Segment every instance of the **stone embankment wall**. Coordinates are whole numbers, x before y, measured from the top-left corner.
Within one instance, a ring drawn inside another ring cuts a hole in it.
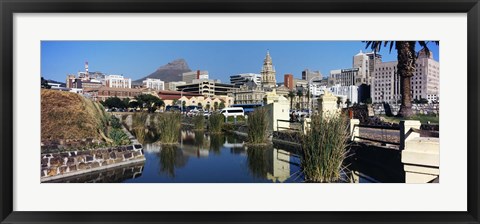
[[[86,173],[110,168],[142,161],[145,161],[143,150],[140,145],[131,145],[129,146],[123,146],[108,148],[103,148],[90,150],[43,154],[41,156],[41,181],[48,181],[56,179],[63,178]]]

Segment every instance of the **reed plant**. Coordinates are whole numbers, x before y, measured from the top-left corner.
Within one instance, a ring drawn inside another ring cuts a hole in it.
[[[205,119],[203,115],[199,114],[193,117],[194,130],[199,131],[204,130],[205,126]]]
[[[302,138],[302,149],[301,168],[305,176],[305,181],[310,182],[336,182],[341,178],[342,164],[347,154],[349,132],[346,117],[342,115],[323,117],[320,115],[313,115],[311,121],[310,128]]]
[[[133,133],[139,142],[143,144],[145,139],[146,133],[146,125],[145,125],[147,117],[147,113],[139,112],[138,113],[134,113],[132,116],[132,129]]]
[[[219,113],[213,113],[209,118],[209,123],[208,128],[211,133],[221,133],[222,131],[222,127],[224,123],[224,119],[225,119],[224,115],[223,115]]]
[[[268,137],[268,127],[269,123],[268,118],[268,110],[264,108],[257,108],[252,114],[248,116],[247,125],[248,142],[254,144],[263,144],[267,143]]]
[[[179,137],[181,125],[181,117],[180,113],[162,113],[158,118],[157,130],[160,132],[160,139],[161,143],[168,144],[177,143]]]

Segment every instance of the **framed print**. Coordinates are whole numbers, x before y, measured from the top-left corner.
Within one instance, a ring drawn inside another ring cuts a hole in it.
[[[406,3],[393,1],[355,1],[325,2],[262,1],[254,2],[232,1],[30,1],[1,1],[2,21],[1,55],[2,85],[1,216],[2,223],[79,222],[160,223],[189,222],[286,223],[426,222],[478,223],[478,84],[478,1],[414,1]]]

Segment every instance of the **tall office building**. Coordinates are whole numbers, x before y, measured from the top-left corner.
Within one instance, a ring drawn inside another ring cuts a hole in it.
[[[428,57],[423,49],[420,52],[415,64],[415,71],[410,81],[411,86],[412,100],[426,99],[430,102],[439,100],[439,63],[433,59],[433,52]],[[401,78],[397,73],[397,61],[390,62],[383,62],[377,65],[375,69],[373,85],[372,84],[371,91],[372,101],[375,103],[387,102],[394,103],[399,103],[401,99]]]
[[[308,82],[315,80],[321,80],[323,77],[320,71],[311,71],[307,69],[306,68],[303,72],[302,70],[302,79],[307,81]]]
[[[239,74],[230,76],[230,84],[232,84],[236,86],[244,85],[245,84],[252,81],[259,85],[261,84],[261,76],[260,74],[250,73],[242,73],[244,74]]]
[[[284,86],[291,90],[293,90],[295,87],[294,78],[293,80],[293,75],[291,74],[285,74],[284,77]]]

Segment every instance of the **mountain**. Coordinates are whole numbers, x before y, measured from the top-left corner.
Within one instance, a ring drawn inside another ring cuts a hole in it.
[[[172,61],[167,64],[160,67],[155,71],[149,75],[143,78],[133,81],[133,83],[137,84],[141,84],[143,80],[147,78],[151,78],[160,79],[165,82],[177,81],[181,81],[182,79],[182,73],[189,72],[191,71],[187,63],[184,59],[177,59],[173,61]]]

